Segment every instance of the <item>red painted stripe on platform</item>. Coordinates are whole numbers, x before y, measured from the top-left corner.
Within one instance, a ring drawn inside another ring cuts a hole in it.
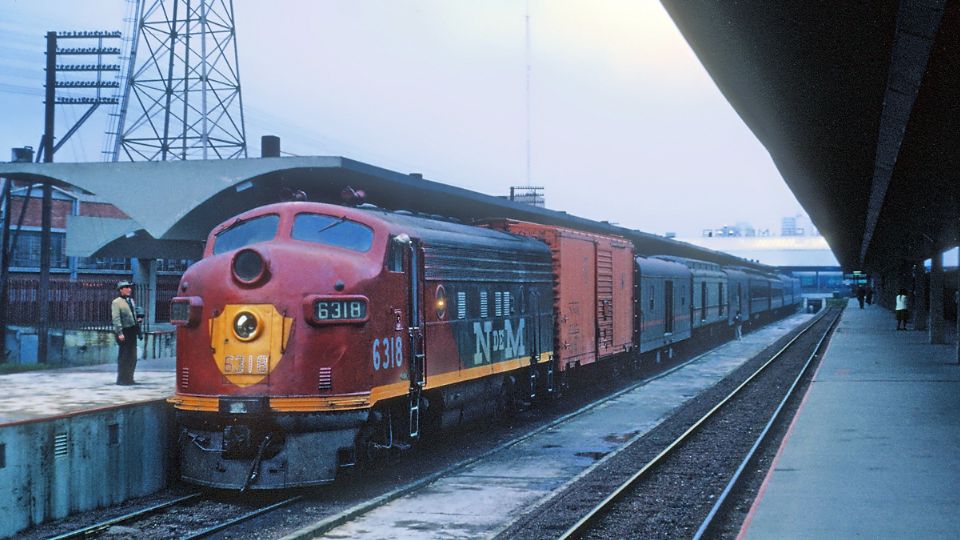
[[[776,469],[785,448],[793,433],[797,420],[805,407],[813,381],[817,380],[820,370],[823,365],[822,361],[826,356],[833,341],[827,343],[828,344],[821,357],[821,363],[817,368],[811,380],[811,384],[808,388],[786,433],[778,449],[777,453],[765,478],[759,489],[756,497],[751,506],[737,535],[737,540],[743,540],[752,522],[754,516],[770,482],[773,474]]]

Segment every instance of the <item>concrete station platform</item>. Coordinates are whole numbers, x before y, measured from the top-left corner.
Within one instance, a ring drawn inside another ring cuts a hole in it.
[[[116,363],[92,366],[0,375],[0,538],[14,535],[32,525],[91,509],[119,503],[134,497],[150,494],[167,486],[173,469],[170,459],[175,442],[172,410],[164,400],[173,393],[175,378],[174,359],[138,361],[135,377],[139,384],[132,386],[116,386]]]
[[[19,373],[0,376],[0,427],[6,424],[89,411],[94,409],[146,401],[165,399],[173,394],[175,379],[175,359],[171,357],[138,361],[135,374],[136,386],[119,386],[115,384],[117,368],[116,362],[105,364]]]
[[[772,468],[740,534],[740,538],[753,539],[785,538],[960,538],[960,367],[957,363],[955,344],[930,345],[925,331],[897,331],[893,313],[874,304],[861,311],[853,300],[847,308]],[[955,333],[948,325],[947,335]]]

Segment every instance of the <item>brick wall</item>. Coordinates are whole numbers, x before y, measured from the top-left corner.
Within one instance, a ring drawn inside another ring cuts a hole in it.
[[[111,204],[104,203],[82,202],[80,208],[80,215],[85,216],[122,219],[128,219],[128,216],[119,209]]]
[[[82,202],[80,206],[80,215],[85,216],[124,219],[129,217],[116,207],[108,203]],[[41,227],[41,211],[42,203],[39,190],[34,190],[29,201],[23,223],[24,226]],[[52,204],[52,228],[65,229],[67,217],[72,211],[72,201],[53,199]],[[11,201],[11,225],[15,226],[22,210],[25,198],[21,197],[13,197]]]
[[[66,200],[53,200],[52,205],[51,218],[52,216],[51,227],[62,229],[66,228],[66,222],[67,216],[71,214],[72,208],[72,201]],[[41,211],[42,203],[41,199],[32,197],[33,195],[40,196],[40,190],[34,190],[26,207],[26,214],[24,218],[23,226],[41,227]],[[23,207],[24,198],[20,197],[13,197],[11,200],[11,226],[15,227]]]

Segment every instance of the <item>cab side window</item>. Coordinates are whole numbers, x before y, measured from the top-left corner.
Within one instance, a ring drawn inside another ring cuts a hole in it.
[[[387,270],[393,272],[403,272],[404,245],[394,240],[393,236],[388,243],[386,266]]]

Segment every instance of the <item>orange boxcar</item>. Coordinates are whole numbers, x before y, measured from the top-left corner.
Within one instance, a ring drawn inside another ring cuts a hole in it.
[[[579,365],[586,365],[611,355],[630,350],[633,346],[633,249],[631,243],[620,237],[588,233],[560,227],[510,220],[486,221],[488,227],[542,240],[551,248],[554,275],[555,351],[560,371]]]

